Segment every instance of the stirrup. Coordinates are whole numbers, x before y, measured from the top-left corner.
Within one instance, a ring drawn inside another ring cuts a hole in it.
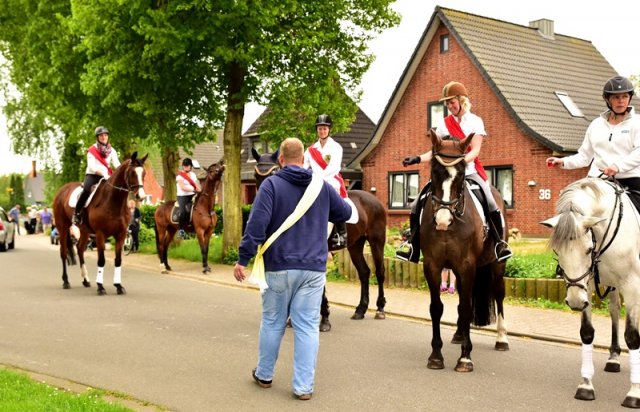
[[[396,258],[403,261],[412,262],[411,258],[412,258],[414,252],[413,247],[413,245],[408,241],[404,241],[399,247],[399,248],[408,247],[409,249],[408,251],[398,250],[395,252]]]
[[[503,240],[502,240],[498,242],[497,242],[494,249],[494,252],[498,262],[501,262],[512,257],[513,253],[509,246],[507,242]],[[504,245],[499,254],[498,250],[499,246],[502,246],[500,245]]]
[[[72,225],[74,225],[78,226],[80,224],[81,220],[80,216],[78,214],[74,213],[72,217]]]
[[[331,239],[331,243],[332,249],[346,247],[346,239],[339,234],[337,232]]]

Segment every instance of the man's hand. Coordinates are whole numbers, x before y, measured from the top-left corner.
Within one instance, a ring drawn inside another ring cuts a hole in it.
[[[245,266],[243,266],[238,263],[237,262],[234,268],[234,275],[235,279],[239,282],[242,282],[246,277],[245,270]]]
[[[416,156],[412,157],[405,157],[402,162],[403,166],[407,166],[415,164],[419,164],[421,161],[421,160],[420,156]]]

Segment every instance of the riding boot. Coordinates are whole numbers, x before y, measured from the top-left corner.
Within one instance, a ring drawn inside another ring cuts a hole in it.
[[[345,221],[334,225],[334,231],[333,229],[334,234],[331,238],[331,245],[330,250],[336,250],[347,246],[347,230]]]
[[[501,212],[498,210],[489,213],[489,217],[491,222],[492,230],[495,242],[495,254],[499,263],[511,257],[512,256],[512,252],[507,242],[503,240],[502,235],[504,230],[502,223]]]
[[[401,260],[408,261],[415,263],[419,263],[420,253],[420,247],[419,224],[419,217],[418,213],[413,213],[413,211],[410,215],[410,234],[407,240],[403,244],[403,246],[408,246],[409,250],[407,251],[396,251],[396,257]]]

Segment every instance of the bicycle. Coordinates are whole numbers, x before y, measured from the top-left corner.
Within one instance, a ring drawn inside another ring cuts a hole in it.
[[[127,233],[123,247],[123,250],[126,252],[125,255],[130,255],[133,251],[133,238],[131,229],[129,229]]]

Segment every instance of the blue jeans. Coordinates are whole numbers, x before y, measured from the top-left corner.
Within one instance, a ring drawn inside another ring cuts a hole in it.
[[[321,272],[302,270],[288,270],[275,272],[266,271],[266,280],[268,287],[262,296],[262,302],[263,310],[259,336],[259,356],[256,375],[261,380],[272,380],[282,338],[285,332],[287,318],[290,317],[294,332],[294,362],[292,384],[294,393],[298,395],[312,393],[314,388],[315,369],[319,345],[319,333],[320,307],[326,279],[325,272]]]

